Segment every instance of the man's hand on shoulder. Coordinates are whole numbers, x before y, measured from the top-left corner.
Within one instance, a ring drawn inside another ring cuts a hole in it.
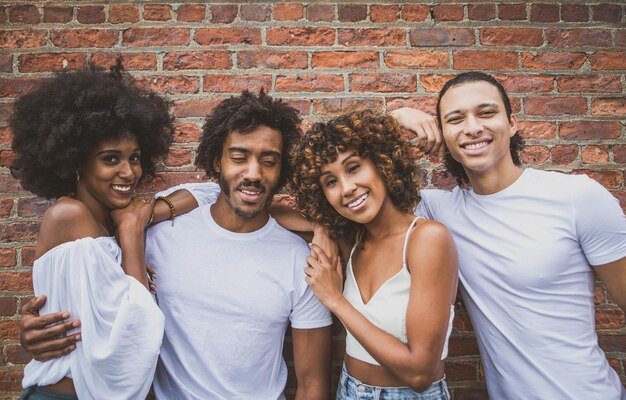
[[[29,300],[21,307],[20,330],[20,343],[25,350],[32,355],[35,360],[44,361],[61,357],[73,351],[76,347],[76,342],[80,340],[80,332],[67,336],[67,332],[80,326],[80,321],[76,320],[68,320],[70,316],[68,312],[62,312],[47,314],[40,317],[39,312],[46,300],[46,296],[40,296]]]

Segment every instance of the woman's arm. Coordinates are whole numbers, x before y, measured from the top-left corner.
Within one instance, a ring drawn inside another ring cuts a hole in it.
[[[344,298],[341,289],[342,276],[340,266],[336,265],[332,267],[324,253],[318,252],[319,262],[312,256],[307,260],[311,266],[305,269],[307,282],[323,304],[340,319],[346,328],[376,360],[414,390],[423,391],[434,381],[436,369],[440,361],[448,327],[450,308],[456,292],[457,272],[457,263],[456,252],[451,236],[443,225],[430,221],[425,221],[415,228],[411,235],[408,262],[411,275],[411,287],[406,319],[408,343],[403,343],[396,338],[373,325]]]

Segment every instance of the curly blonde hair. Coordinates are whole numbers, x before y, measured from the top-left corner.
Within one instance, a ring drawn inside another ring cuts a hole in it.
[[[353,239],[362,226],[341,216],[328,202],[320,185],[320,176],[324,165],[335,161],[341,152],[352,151],[361,157],[371,159],[384,182],[390,198],[395,206],[403,212],[412,213],[419,201],[420,170],[411,154],[409,141],[402,137],[399,125],[393,117],[376,115],[370,111],[358,111],[333,119],[326,123],[317,123],[303,136],[291,154],[295,168],[293,179],[293,188],[298,207],[306,218],[327,227],[333,239],[343,236]]]

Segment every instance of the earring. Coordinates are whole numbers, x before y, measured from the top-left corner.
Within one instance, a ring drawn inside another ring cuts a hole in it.
[[[77,182],[80,181],[80,174],[78,170],[75,171],[76,176],[76,180]]]

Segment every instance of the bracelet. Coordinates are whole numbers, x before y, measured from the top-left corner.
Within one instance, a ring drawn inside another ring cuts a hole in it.
[[[176,216],[175,208],[172,202],[165,196],[160,196],[155,199],[155,201],[161,200],[165,202],[168,206],[170,210],[170,217],[167,219],[171,219],[172,223],[172,227],[174,225],[174,221]]]

